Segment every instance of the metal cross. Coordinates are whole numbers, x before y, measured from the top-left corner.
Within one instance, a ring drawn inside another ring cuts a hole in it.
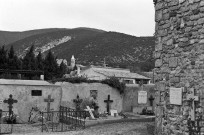
[[[18,102],[18,101],[13,99],[12,97],[12,93],[11,95],[10,93],[9,98],[7,101],[6,99],[2,102],[7,103],[9,104],[8,109],[9,107],[9,116],[11,116],[13,111],[12,112],[13,104]]]
[[[77,98],[72,101],[76,104],[76,110],[80,110],[80,106],[83,100],[79,98],[79,95],[77,93]]]
[[[151,95],[149,98],[150,104],[150,106],[153,106],[153,102],[155,98]]]
[[[108,95],[108,99],[103,101],[106,103],[107,103],[107,113],[110,114],[110,103],[114,102],[112,101],[114,100],[110,100],[110,95]]]

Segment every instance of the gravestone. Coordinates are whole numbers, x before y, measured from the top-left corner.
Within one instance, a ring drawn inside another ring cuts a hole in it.
[[[91,119],[95,119],[94,115],[93,115],[92,111],[94,111],[94,109],[91,109],[89,106],[85,106],[88,108],[83,110],[88,111],[91,117]]]
[[[77,98],[72,101],[76,104],[76,110],[80,110],[80,106],[83,100],[79,98],[79,95],[77,93]]]
[[[114,100],[110,100],[110,95],[108,95],[108,99],[103,101],[106,103],[107,103],[107,112],[110,116],[110,103],[114,102],[112,101]]]
[[[8,105],[9,111],[9,116],[10,118],[13,114],[12,107],[13,109],[13,104],[18,102],[18,101],[13,99],[12,96],[12,94],[10,94],[9,97],[9,99],[3,101],[3,102],[8,104],[9,106]]]
[[[182,88],[172,88],[171,86],[170,91],[170,104],[178,105],[182,105]]]
[[[138,92],[138,104],[147,104],[147,92],[143,90],[139,91]]]
[[[117,110],[110,110],[111,116],[112,116],[116,117],[118,114]]]

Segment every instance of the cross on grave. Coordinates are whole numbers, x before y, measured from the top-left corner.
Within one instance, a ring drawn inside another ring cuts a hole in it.
[[[85,106],[88,108],[83,110],[88,111],[91,117],[91,119],[95,119],[94,115],[93,115],[92,111],[94,111],[94,109],[91,109],[89,106]]]
[[[80,110],[80,104],[81,104],[83,100],[79,98],[79,95],[77,93],[77,98],[72,101],[76,104],[76,110]]]
[[[55,99],[51,99],[51,95],[48,95],[48,98],[43,100],[45,101],[43,102],[47,102],[47,112],[50,112],[50,103],[55,101],[53,100]]]
[[[13,111],[12,112],[13,104],[18,102],[18,101],[13,99],[12,97],[12,93],[11,95],[10,93],[9,98],[7,101],[6,99],[2,102],[7,103],[9,104],[8,109],[9,107],[9,118],[11,116]]]
[[[191,101],[192,103],[191,111],[190,112],[190,116],[192,121],[195,121],[195,101],[198,101],[198,96],[195,96],[194,89],[192,88],[191,87],[190,91],[187,96],[187,100]]]
[[[153,102],[155,98],[151,95],[149,98],[150,104],[150,106],[153,106]]]
[[[107,103],[107,113],[110,114],[110,103],[114,102],[112,101],[114,100],[110,100],[110,95],[108,95],[108,99],[103,101],[106,103]]]

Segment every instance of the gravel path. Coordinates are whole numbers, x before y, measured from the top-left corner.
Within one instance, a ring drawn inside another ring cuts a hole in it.
[[[35,135],[53,135],[57,134],[62,135],[60,134],[73,135],[148,135],[146,126],[147,122],[144,123],[140,122],[128,122],[126,123],[122,123],[106,124],[89,127],[83,130],[76,131],[62,132],[45,132],[41,133],[38,128],[34,127],[25,126],[25,125],[19,128],[23,129],[24,132],[18,132],[14,130],[13,134],[12,135],[22,134]]]

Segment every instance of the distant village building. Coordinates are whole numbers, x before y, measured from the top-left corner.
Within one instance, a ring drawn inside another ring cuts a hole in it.
[[[60,63],[62,62],[66,65],[68,65],[67,60],[65,59],[56,59],[58,65],[62,64]]]
[[[108,67],[94,66],[90,66],[86,69],[81,71],[80,74],[82,76],[86,76],[88,79],[93,80],[99,80],[108,79],[106,78],[114,77],[118,78],[121,82],[124,82],[128,84],[139,84],[142,80],[144,84],[149,84],[151,79],[144,76],[140,75],[136,73],[131,73],[129,69],[116,68]]]
[[[69,74],[64,76],[66,77],[81,76],[87,77],[87,79],[92,80],[103,80],[111,77],[115,77],[119,79],[121,82],[125,82],[127,84],[138,84],[142,82],[144,83],[142,84],[150,84],[151,78],[149,78],[139,74],[130,72],[130,69],[116,68],[111,67],[107,67],[105,63],[104,62],[103,66],[96,66],[90,65],[92,66],[86,66],[78,65],[75,63],[75,59],[73,55],[72,54],[71,62],[71,66],[69,66],[67,67],[74,70]]]

